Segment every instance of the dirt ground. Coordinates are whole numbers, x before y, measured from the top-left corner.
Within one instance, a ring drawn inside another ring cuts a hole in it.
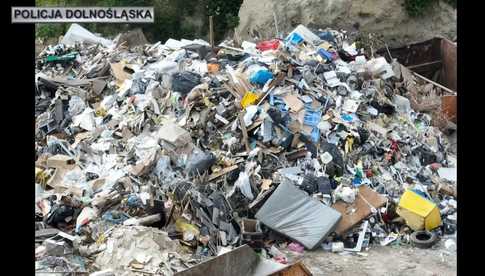
[[[409,17],[403,5],[404,1],[390,0],[289,0],[285,1],[271,0],[244,0],[239,12],[240,23],[237,28],[237,34],[240,39],[247,40],[255,36],[265,39],[274,38],[276,34],[275,17],[280,34],[293,30],[299,23],[311,28],[323,28],[330,27],[336,29],[342,28],[346,30],[353,30],[356,25],[360,31],[375,33],[381,35],[389,46],[401,46],[410,42],[423,41],[438,35],[453,40],[456,36],[456,21],[457,15],[456,10],[443,1],[437,1],[423,17]]]
[[[408,245],[398,246],[374,246],[363,252],[367,256],[355,255],[340,255],[337,253],[326,252],[320,249],[313,251],[305,251],[301,256],[284,251],[289,255],[289,260],[302,260],[306,267],[316,276],[329,276],[333,275],[352,276],[356,275],[389,276],[419,275],[420,276],[449,276],[456,275],[457,263],[456,252],[447,251],[444,245],[444,240],[441,240],[430,249],[420,249],[412,247]]]

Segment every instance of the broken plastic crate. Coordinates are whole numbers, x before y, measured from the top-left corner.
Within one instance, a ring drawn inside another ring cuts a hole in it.
[[[418,230],[426,229],[427,230],[432,230],[439,226],[441,223],[440,211],[436,204],[411,190],[407,190],[402,196],[400,200],[399,205],[396,211],[399,215],[405,219],[408,226],[417,231]]]

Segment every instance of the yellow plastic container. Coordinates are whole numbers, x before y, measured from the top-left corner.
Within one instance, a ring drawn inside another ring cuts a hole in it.
[[[241,105],[244,109],[245,108],[249,105],[255,104],[258,99],[259,99],[259,95],[248,90],[242,99],[241,101]]]
[[[401,197],[398,208],[397,208],[396,212],[402,217],[406,220],[406,224],[414,230],[420,230],[424,229],[429,230],[435,229],[437,227],[441,224],[441,218],[439,210],[437,206],[432,201],[428,200],[420,195],[411,190],[408,189]]]

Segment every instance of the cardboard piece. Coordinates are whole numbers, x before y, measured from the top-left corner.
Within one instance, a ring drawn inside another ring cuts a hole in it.
[[[214,173],[209,176],[208,181],[211,181],[215,179],[232,171],[238,168],[238,165],[234,165],[229,167],[224,168],[219,171]]]
[[[443,194],[445,195],[457,197],[457,192],[456,187],[454,187],[450,185],[443,183],[439,185],[438,192]]]
[[[100,95],[102,91],[103,91],[107,84],[107,82],[103,80],[99,79],[94,79],[92,82],[92,89],[93,91],[96,95]]]
[[[189,132],[188,132],[184,129],[173,123],[167,123],[162,126],[159,130],[158,134],[159,138],[168,142],[172,144],[177,147],[181,147],[187,144],[187,143],[191,142],[191,137]]]
[[[116,79],[116,83],[118,87],[122,86],[125,80],[130,79],[131,79],[131,74],[127,72],[124,70],[125,66],[126,65],[120,62],[118,63],[114,63],[110,64],[112,73],[113,75]]]
[[[305,265],[300,261],[299,261],[295,263],[286,268],[282,269],[283,270],[276,272],[278,273],[271,274],[271,276],[309,276],[313,275]]]
[[[46,184],[48,186],[52,187],[56,192],[61,193],[65,191],[69,188],[66,184],[65,186],[63,182],[64,177],[69,170],[70,169],[61,168],[57,168],[54,173],[49,179]]]
[[[65,155],[58,154],[48,158],[46,162],[47,167],[59,169],[72,169],[75,165],[75,160],[69,156]]]
[[[376,209],[385,205],[387,199],[371,189],[367,185],[363,185],[359,187],[359,192],[355,200],[351,205],[341,200],[332,205],[333,208],[342,214],[342,218],[334,231],[339,235],[345,234],[345,233],[371,214],[371,207],[368,205],[371,204]],[[352,212],[353,209],[356,212]]]
[[[303,103],[296,95],[291,95],[291,94],[283,97],[284,102],[289,106],[290,110],[294,112],[298,112],[302,110],[304,108],[304,104]]]
[[[129,172],[136,176],[140,176],[145,174],[149,172],[152,168],[155,163],[157,155],[157,151],[154,151],[148,155],[144,160],[140,160],[136,165],[132,166],[129,170]]]

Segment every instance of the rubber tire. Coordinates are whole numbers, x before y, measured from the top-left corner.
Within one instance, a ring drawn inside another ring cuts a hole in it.
[[[410,236],[410,240],[413,245],[418,248],[424,249],[429,248],[435,244],[437,240],[437,236],[435,233],[427,231],[414,231]],[[429,238],[425,240],[418,239],[417,236],[420,235],[425,235],[429,236]]]

